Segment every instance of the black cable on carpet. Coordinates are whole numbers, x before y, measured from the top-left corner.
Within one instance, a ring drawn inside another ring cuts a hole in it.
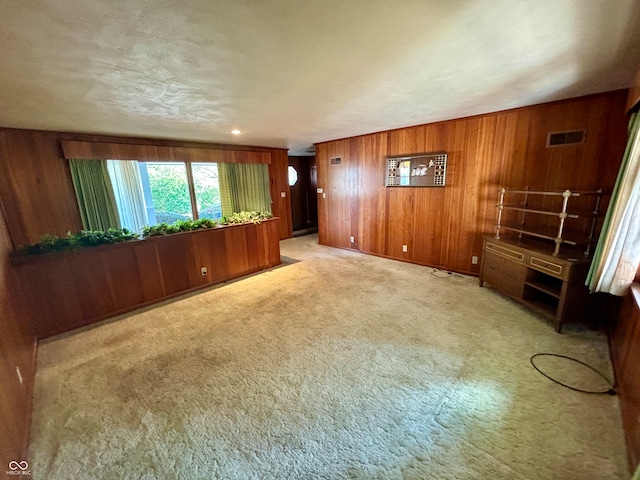
[[[616,395],[615,387],[615,383],[613,383],[599,371],[593,367],[579,360],[568,356],[550,353],[537,353],[530,357],[530,362],[537,371],[554,382],[562,386],[578,392],[592,394],[603,394]],[[612,385],[607,390],[599,391],[584,390],[570,386],[555,379],[545,373],[536,366],[533,359],[540,356],[549,356],[567,359],[585,366],[603,378],[607,383]]]

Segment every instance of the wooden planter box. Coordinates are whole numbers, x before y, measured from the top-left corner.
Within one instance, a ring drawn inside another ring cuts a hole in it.
[[[29,300],[36,337],[40,339],[55,335],[176,296],[272,267],[281,264],[278,219],[274,218],[255,224],[230,225],[210,229],[179,233],[118,244],[86,248],[81,250],[29,256],[16,256],[13,261],[25,287],[25,296]],[[207,274],[202,276],[201,268],[206,266]]]

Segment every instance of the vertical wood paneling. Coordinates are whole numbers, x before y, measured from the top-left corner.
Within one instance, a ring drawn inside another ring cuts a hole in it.
[[[109,280],[107,272],[104,268],[104,257],[99,254],[93,254],[97,256],[94,262],[91,257],[93,252],[88,253],[84,251],[74,255],[67,256],[67,260],[74,284],[75,294],[84,318],[92,318],[99,317],[110,311],[117,311],[115,300],[111,294],[109,286]]]
[[[318,144],[316,147],[316,159],[317,185],[317,190],[321,190],[322,193],[316,193],[318,214],[318,238],[319,244],[326,245],[330,245],[330,241],[329,237],[330,231],[334,228],[333,223],[329,217],[330,212],[326,200],[328,182],[329,148],[329,144]]]
[[[195,264],[192,244],[190,240],[186,241],[187,237],[183,234],[170,235],[160,241],[152,240],[157,242],[158,255],[162,259],[161,266],[162,272],[165,283],[165,290],[168,295],[187,290],[191,287],[192,278],[190,274]]]
[[[386,250],[386,194],[384,169],[387,146],[387,135],[383,133],[359,137],[356,154],[358,161],[358,188],[359,214],[355,247],[364,252],[384,255]],[[376,167],[366,168],[368,164]]]
[[[272,240],[278,236],[280,218],[266,224],[266,228],[261,229],[263,238],[262,240],[265,246],[267,263],[265,266],[271,267],[282,264],[281,257],[279,243]]]
[[[121,249],[120,254],[107,257],[106,254],[101,254],[101,259],[104,269],[107,273],[106,277],[110,296],[114,299],[114,305],[117,310],[121,310],[130,305],[141,304],[145,301],[144,282],[132,281],[132,279],[146,278],[139,273],[135,249],[130,249]]]
[[[291,238],[293,234],[290,188],[288,182],[288,156],[286,150],[273,150],[271,153],[271,163],[269,164],[270,190],[272,201],[272,211],[273,215],[279,218],[280,239]],[[284,192],[284,197],[281,196]]]
[[[231,275],[229,265],[229,257],[231,254],[227,249],[226,235],[224,230],[220,229],[210,231],[209,234],[208,249],[212,263],[209,275],[211,276],[211,281],[216,282],[225,280],[231,278]],[[280,231],[278,231],[276,236],[271,238],[279,238]],[[274,242],[278,248],[280,245]]]
[[[35,372],[36,344],[35,336],[31,326],[30,309],[13,267],[6,259],[12,248],[4,216],[0,210],[0,390],[0,472],[5,472],[10,461],[30,461],[27,455],[32,400]],[[23,381],[19,382],[16,367],[20,369]]]
[[[213,276],[214,264],[209,246],[213,238],[210,231],[197,235],[190,236],[190,240],[193,253],[193,264],[189,270],[190,286],[196,286],[205,285],[211,283]],[[207,267],[207,275],[202,275],[201,271],[202,267]]]
[[[77,297],[73,275],[69,262],[65,259],[57,263],[43,263],[41,267],[31,264],[21,265],[19,269],[20,275],[20,282],[25,290],[33,319],[37,321],[39,327],[34,329],[40,339],[38,328],[45,331],[58,331],[62,321],[74,325],[80,322],[82,318],[82,311],[80,303]],[[48,296],[62,299],[54,305],[47,301],[40,292],[46,292]]]
[[[611,355],[614,367],[624,426],[631,469],[635,471],[640,461],[640,384],[638,380],[640,376],[640,285],[635,284],[629,294],[624,298],[616,326],[610,338],[611,350]]]
[[[415,189],[392,189],[386,188],[387,226],[385,243],[386,247],[384,255],[406,260],[411,260],[413,251],[414,217],[415,199],[416,193]],[[407,246],[407,252],[403,252],[402,248],[403,244]]]
[[[62,156],[58,140],[55,135],[40,132],[36,134],[28,131],[1,131],[0,136],[0,194],[4,200],[8,226],[15,247],[36,241],[45,232],[64,236],[68,230],[77,231],[81,229],[82,225],[69,170],[68,163]]]
[[[247,241],[243,227],[234,227],[225,228],[226,247],[228,252],[234,252],[227,259],[229,267],[230,276],[237,276],[243,272],[247,272],[249,269],[249,262],[247,256]]]
[[[244,237],[246,240],[247,252],[253,252],[253,255],[247,255],[247,271],[254,271],[259,269],[261,259],[263,254],[263,250],[259,243],[256,225],[247,225],[240,227],[244,229]]]
[[[144,296],[143,303],[147,303],[165,297],[167,294],[164,287],[164,280],[157,249],[153,243],[149,242],[138,242],[132,247],[135,257],[135,264],[140,277],[132,279],[135,283],[137,281],[141,284]]]
[[[319,243],[349,249],[348,239],[357,226],[361,249],[367,252],[468,273],[479,273],[479,266],[471,263],[472,256],[482,256],[482,234],[493,232],[497,214],[498,189],[502,186],[565,190],[612,189],[625,146],[627,120],[624,114],[626,91],[618,91],[563,101],[352,138],[317,144],[318,185],[328,194],[326,199],[319,197]],[[408,155],[444,151],[448,152],[447,186],[443,188],[384,188],[384,158],[389,155]],[[586,141],[580,145],[546,148],[547,133],[582,128],[587,130]],[[342,169],[328,164],[332,156],[342,156]],[[351,198],[355,192],[359,195],[358,208],[354,209]],[[402,253],[402,245],[408,245],[408,253]]]
[[[256,223],[182,233],[115,245],[90,248],[76,252],[64,252],[14,258],[11,263],[24,287],[28,300],[25,310],[33,319],[34,332],[39,339],[72,330],[118,314],[174,296],[280,264],[278,218]],[[202,276],[200,269],[206,265],[209,274]]]
[[[349,237],[358,233],[358,224],[351,225],[352,217],[352,208],[357,208],[353,204],[357,204],[358,165],[357,159],[352,158],[350,154],[350,140],[344,140],[330,143],[326,155],[321,161],[317,160],[319,175],[321,170],[324,180],[318,182],[318,186],[323,189],[323,194],[318,195],[319,223],[330,224],[331,228],[326,230],[319,237],[319,243],[344,248],[351,248]],[[336,157],[341,157],[341,163],[332,165],[329,160]]]

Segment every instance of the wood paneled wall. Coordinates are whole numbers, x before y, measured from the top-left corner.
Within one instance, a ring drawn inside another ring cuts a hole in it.
[[[0,130],[0,196],[4,200],[9,232],[15,248],[27,243],[37,242],[40,236],[45,233],[64,235],[69,231],[76,232],[83,229],[68,164],[61,151],[60,137],[57,133],[20,130]]]
[[[378,133],[317,144],[318,187],[324,189],[324,194],[318,194],[319,240],[321,244],[356,249],[369,253],[460,272],[479,273],[479,265],[472,264],[472,256],[481,256],[483,234],[492,232],[496,220],[498,191],[501,186],[559,190],[612,189],[625,146],[628,120],[625,116],[626,90],[612,92],[495,113]],[[384,188],[385,157],[391,155],[408,155],[439,151],[448,152],[447,185],[443,188]],[[585,128],[587,132],[584,144],[546,148],[547,133]],[[330,158],[340,156],[341,165],[330,165]],[[350,236],[356,239],[350,244]]]
[[[63,236],[69,231],[79,231],[82,226],[67,160],[62,149],[62,142],[101,142],[105,144],[119,144],[121,149],[137,152],[142,155],[151,153],[156,156],[158,151],[167,152],[186,161],[201,161],[214,150],[217,158],[233,161],[248,161],[252,158],[261,163],[267,163],[266,156],[270,156],[269,173],[271,178],[273,201],[272,209],[274,215],[282,218],[281,238],[293,236],[290,225],[291,211],[288,193],[286,150],[278,149],[151,139],[116,137],[56,132],[10,129],[0,129],[0,196],[4,199],[7,223],[14,248],[24,244],[36,242],[44,232]],[[284,197],[280,197],[281,190],[288,194]],[[273,194],[277,189],[277,197]]]
[[[12,259],[33,311],[33,328],[38,339],[61,333],[190,291],[206,287],[280,264],[278,219],[270,219],[257,224],[243,224],[149,238],[145,240],[84,249],[76,252],[63,252],[29,256],[17,256]],[[207,275],[201,275],[201,267],[207,267]]]
[[[270,187],[270,191],[272,199],[272,210],[275,216],[280,217],[280,239],[291,238],[293,235],[290,189],[288,181],[288,156],[286,150],[274,150],[271,155],[271,162],[269,165]]]
[[[4,216],[0,213],[0,472],[5,472],[10,461],[28,461],[27,453],[35,372],[36,342],[23,293],[19,286],[14,269],[8,262],[8,254],[12,249]],[[19,368],[22,378],[22,384],[19,379],[16,368]]]
[[[617,389],[619,396],[628,451],[629,461],[632,471],[636,469],[640,462],[640,324],[640,284],[634,284],[629,294],[624,298],[616,326],[610,338],[611,354],[616,377]]]

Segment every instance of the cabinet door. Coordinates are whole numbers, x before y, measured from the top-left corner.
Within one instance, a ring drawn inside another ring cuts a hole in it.
[[[504,293],[518,298],[522,298],[527,269],[524,265],[505,259],[502,264],[500,288]]]
[[[499,256],[485,250],[484,254],[482,270],[482,280],[488,283],[496,288],[500,287],[501,272],[503,259]]]

